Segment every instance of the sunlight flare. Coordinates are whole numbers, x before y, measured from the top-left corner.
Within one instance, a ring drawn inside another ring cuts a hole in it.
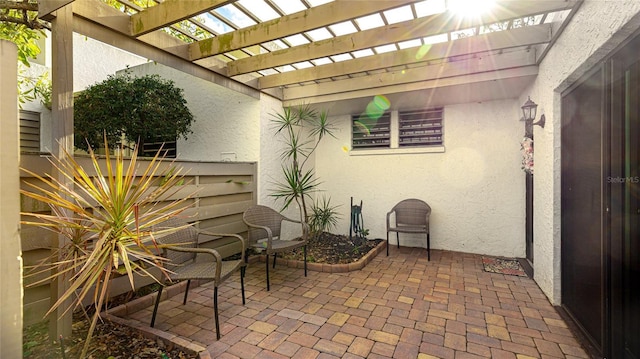
[[[495,4],[495,0],[448,0],[448,9],[453,12],[462,16],[467,17],[476,16],[480,16],[489,12],[493,8]]]

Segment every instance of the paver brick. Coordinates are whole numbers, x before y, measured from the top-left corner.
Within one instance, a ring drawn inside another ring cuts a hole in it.
[[[522,354],[533,357],[538,358],[539,354],[537,350],[533,347],[507,341],[502,341],[502,349],[512,352],[516,354]]]
[[[277,325],[259,321],[257,321],[249,326],[248,329],[267,335],[276,330],[277,329]]]
[[[399,337],[398,335],[385,332],[381,331],[373,330],[368,334],[368,339],[370,339],[374,341],[379,342],[385,343],[391,345],[396,345],[399,341]]]
[[[312,348],[321,352],[331,354],[340,357],[345,354],[346,350],[347,350],[348,346],[340,343],[335,342],[325,339],[320,339]]]
[[[292,358],[293,359],[313,359],[318,358],[320,352],[316,350],[309,348],[302,347],[296,352]]]
[[[420,352],[423,353],[434,356],[438,358],[447,359],[453,359],[455,356],[455,351],[452,349],[439,346],[428,343],[423,343],[420,347]]]
[[[402,359],[411,358],[416,358],[419,352],[419,345],[400,342],[396,347],[393,354],[393,358]]]
[[[404,328],[401,335],[399,339],[400,342],[403,342],[412,344],[421,345],[420,344],[422,340],[422,332],[418,330],[409,328]]]
[[[563,357],[564,355],[558,344],[542,339],[535,338],[534,340],[537,349],[541,354],[545,354],[557,357]]]
[[[349,319],[350,315],[336,312],[327,320],[327,323],[339,326],[343,326],[347,321]]]
[[[489,347],[475,343],[469,342],[467,342],[467,352],[471,353],[476,354],[483,357],[490,357],[491,355],[491,351]]]
[[[444,340],[444,346],[458,351],[465,351],[466,349],[466,340],[465,336],[457,334],[447,332],[445,335]]]
[[[347,350],[350,353],[361,356],[366,358],[370,352],[375,342],[372,340],[360,337],[356,337],[351,344]]]
[[[487,327],[488,335],[491,337],[504,340],[511,340],[510,337],[509,333],[505,327],[493,325],[488,325]]]

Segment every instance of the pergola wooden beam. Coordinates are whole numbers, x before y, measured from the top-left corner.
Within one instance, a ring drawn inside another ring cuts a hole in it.
[[[128,36],[125,32],[117,31],[127,27],[128,16],[98,0],[76,0],[73,5],[74,17],[73,21],[74,31],[97,40],[173,68],[255,98],[259,98],[259,91],[235,80],[229,78],[212,70],[215,66],[193,63],[187,59],[186,48],[181,41],[170,35],[159,31],[146,34],[136,38]],[[216,59],[207,59],[207,62],[212,62]]]
[[[196,42],[189,45],[190,58],[194,60],[247,47],[311,30],[368,15],[391,8],[396,8],[417,0],[365,1],[359,1],[356,6],[349,6],[348,0],[336,0],[336,1],[258,24],[232,32]],[[352,5],[354,1],[349,1]]]
[[[287,100],[343,93],[376,88],[384,88],[389,86],[404,85],[420,82],[425,82],[482,73],[498,71],[506,69],[536,65],[535,51],[520,51],[493,55],[487,54],[478,57],[456,61],[447,61],[440,63],[376,74],[314,84],[294,87],[285,90],[285,96]]]
[[[157,5],[150,7],[130,16],[130,34],[134,36],[139,36],[173,24],[180,21],[210,10],[219,7],[235,2],[236,0],[167,0]]]
[[[492,33],[461,39],[451,42],[430,45],[427,51],[421,56],[417,56],[421,48],[413,48],[324,65],[262,77],[258,80],[260,88],[269,88],[297,83],[301,83],[325,78],[336,77],[360,72],[377,70],[385,68],[399,66],[457,56],[516,47],[529,46],[548,42],[551,38],[551,26],[547,24],[539,25]]]
[[[491,72],[486,72],[446,78],[388,86],[381,88],[371,88],[343,93],[335,93],[324,95],[317,95],[301,98],[296,94],[297,88],[285,89],[285,99],[282,106],[289,106],[302,103],[307,103],[311,104],[341,101],[366,97],[373,97],[382,93],[387,94],[402,93],[423,90],[431,90],[448,87],[464,85],[470,85],[478,83],[501,81],[506,81],[521,78],[531,78],[537,75],[538,71],[538,65],[533,65],[524,67],[499,70]]]
[[[466,18],[451,12],[442,13],[404,22],[315,42],[235,61],[228,64],[228,74],[232,76],[309,60],[373,47],[408,40],[435,35],[507,20],[552,11],[557,11],[571,8],[577,1],[503,1],[508,4],[509,8],[499,6],[491,14],[482,17]]]

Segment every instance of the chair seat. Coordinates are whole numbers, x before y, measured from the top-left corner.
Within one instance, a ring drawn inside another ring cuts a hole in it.
[[[216,263],[208,262],[202,262],[200,263],[194,263],[183,266],[176,266],[168,269],[174,273],[169,273],[169,276],[172,281],[179,280],[191,280],[195,279],[206,280],[211,280],[215,279]],[[231,261],[222,261],[221,275],[220,276],[221,280],[225,279],[241,266],[243,265],[243,260],[233,260]]]
[[[412,233],[425,233],[426,229],[426,226],[401,226],[399,227],[392,227],[387,230],[390,231],[395,232]]]
[[[305,246],[308,242],[305,240],[285,240],[273,239],[272,242],[272,246],[271,253],[277,253],[283,251],[289,251],[301,247]],[[266,242],[260,242],[252,245],[254,248],[264,250],[266,249]]]

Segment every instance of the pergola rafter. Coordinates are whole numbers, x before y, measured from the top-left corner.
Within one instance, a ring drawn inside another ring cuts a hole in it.
[[[502,50],[511,48],[526,47],[546,43],[551,40],[551,26],[547,24],[526,28],[515,29],[509,32],[496,32],[458,40],[452,43],[441,43],[430,45],[423,55],[416,57],[416,49],[408,49],[360,58],[349,61],[345,61],[289,72],[261,77],[259,83],[261,88],[268,88],[312,81],[320,79],[343,76],[364,71],[371,71],[418,63],[425,63],[440,59],[445,59],[495,50]]]
[[[303,11],[265,22],[216,37],[200,41],[189,45],[191,59],[194,60],[274,40],[307,31],[353,19],[416,1],[383,1],[363,2],[357,6],[345,6],[346,0],[339,0],[322,5]]]

